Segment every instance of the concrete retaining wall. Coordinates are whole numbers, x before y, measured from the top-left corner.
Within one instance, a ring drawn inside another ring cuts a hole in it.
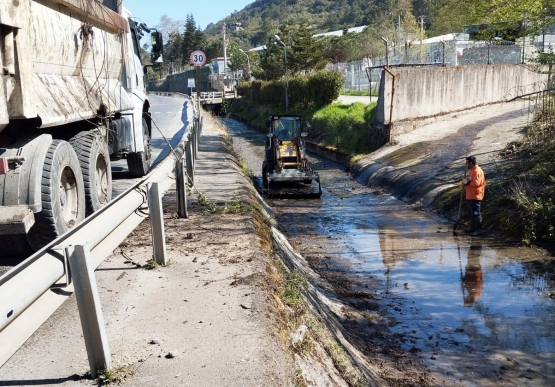
[[[417,127],[420,121],[429,118],[488,104],[503,102],[516,96],[544,89],[547,81],[547,75],[538,73],[525,66],[500,64],[498,65],[482,65],[447,67],[406,68],[390,69],[391,73],[384,71],[381,81],[380,90],[378,101],[376,121],[383,124],[389,124],[393,121],[391,136],[410,131]]]

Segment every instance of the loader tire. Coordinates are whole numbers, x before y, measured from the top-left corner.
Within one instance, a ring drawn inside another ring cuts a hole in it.
[[[27,239],[32,249],[38,250],[67,231],[85,218],[85,195],[84,184],[78,157],[73,148],[68,142],[61,140],[53,140],[45,157],[42,171],[41,188],[42,207],[41,211],[35,214],[35,222],[27,235]]]
[[[86,216],[90,215],[105,206],[112,199],[112,181],[109,150],[107,142],[98,131],[87,131],[74,136],[70,141],[78,157],[84,182],[85,194]]]
[[[141,177],[145,176],[148,172],[150,167],[151,158],[150,143],[150,137],[149,132],[148,125],[144,117],[142,121],[143,135],[143,139],[144,151],[132,153],[128,154],[127,159],[128,168],[131,175],[137,177]]]
[[[267,171],[266,167],[266,163],[264,161],[262,168],[262,177],[263,189],[267,189],[269,188],[268,184]]]

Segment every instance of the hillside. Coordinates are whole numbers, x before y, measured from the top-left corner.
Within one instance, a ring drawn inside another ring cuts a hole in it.
[[[464,26],[482,24],[491,26],[479,32],[479,38],[487,40],[496,37],[514,41],[520,37],[528,35],[540,36],[553,22],[554,8],[552,3],[539,6],[537,0],[520,0],[516,6],[511,2],[493,2],[487,0],[296,0],[256,0],[241,10],[231,14],[225,21],[235,37],[243,41],[245,45],[256,46],[264,44],[283,26],[302,23],[309,26],[313,33],[321,33],[358,26],[369,25],[375,33],[370,32],[371,37],[380,40],[380,34],[385,33],[392,39],[397,39],[401,34],[414,33],[429,37],[455,32],[462,32]],[[205,32],[209,35],[219,34],[222,20],[208,26]],[[521,19],[526,14],[526,23]]]
[[[269,36],[281,25],[286,23],[294,15],[293,23],[305,19],[313,28],[314,32],[324,32],[367,24],[369,19],[373,2],[358,0],[257,0],[225,19],[228,25],[240,24],[240,28],[235,28],[235,33],[245,39],[253,46],[264,44]],[[219,23],[207,25],[206,33],[210,35],[220,33]]]

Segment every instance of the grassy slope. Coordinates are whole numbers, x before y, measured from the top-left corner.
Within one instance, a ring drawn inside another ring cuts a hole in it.
[[[293,111],[292,114],[300,114],[310,123],[309,140],[327,149],[349,156],[354,160],[359,156],[369,153],[371,150],[366,141],[368,136],[370,124],[374,119],[376,103],[367,104],[355,103],[351,105],[342,105],[338,103],[333,103],[321,109],[315,110]],[[266,107],[257,107],[249,108],[239,100],[234,102],[229,111],[246,119],[254,127],[265,130],[265,123],[269,115],[276,112]]]
[[[512,144],[504,153],[506,167],[502,172],[502,177],[489,188],[497,193],[494,204],[503,211],[497,211],[490,215],[498,218],[498,223],[503,231],[520,239],[526,244],[537,244],[555,251],[555,205],[554,201],[555,191],[555,127],[551,125],[543,126],[533,124],[528,127],[526,138],[520,143]]]

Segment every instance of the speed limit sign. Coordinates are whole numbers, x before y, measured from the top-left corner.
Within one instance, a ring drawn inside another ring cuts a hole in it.
[[[205,64],[206,60],[206,56],[203,51],[198,50],[196,50],[191,53],[190,58],[191,63],[195,66],[201,66]]]

